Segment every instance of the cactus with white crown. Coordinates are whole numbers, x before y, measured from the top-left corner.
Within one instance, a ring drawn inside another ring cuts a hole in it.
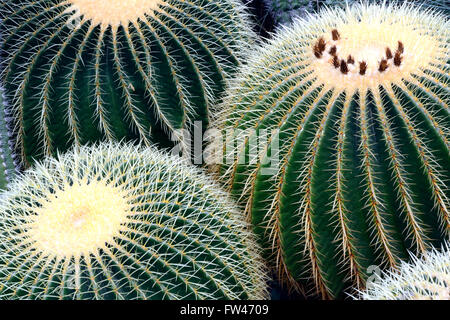
[[[413,264],[403,263],[398,271],[385,273],[382,275],[376,275],[366,290],[360,293],[359,299],[368,300],[450,300],[450,243],[446,243],[445,247],[440,251],[434,249],[428,252],[422,257],[413,257]]]
[[[255,38],[240,0],[132,0],[7,0],[0,3],[0,50],[4,60],[1,65],[1,78],[14,122],[15,148],[26,167],[35,160],[68,149],[72,144],[81,145],[102,140],[138,140],[147,144],[154,142],[164,147],[170,147],[182,139],[181,129],[191,130],[198,120],[205,128],[210,118],[210,107],[218,101],[224,87],[225,80],[232,75],[243,60]]]
[[[371,265],[395,268],[408,258],[408,252],[422,253],[446,239],[450,229],[450,160],[449,63],[450,25],[448,19],[407,5],[399,6],[358,5],[345,9],[327,10],[309,20],[297,20],[292,27],[282,29],[275,38],[257,50],[247,65],[241,68],[240,76],[230,83],[222,108],[226,109],[215,125],[228,134],[225,143],[218,141],[213,146],[224,158],[217,171],[227,188],[237,198],[248,213],[259,241],[266,250],[264,255],[286,283],[304,288],[313,287],[315,292],[326,298],[338,298],[351,286],[364,287]],[[271,139],[263,139],[263,134],[269,135]]]
[[[267,297],[265,268],[252,235],[233,202],[197,169],[186,166],[179,158],[167,156],[151,148],[146,149],[109,143],[90,147],[82,146],[56,158],[48,158],[27,171],[13,183],[0,200],[0,299],[245,299],[263,299]]]

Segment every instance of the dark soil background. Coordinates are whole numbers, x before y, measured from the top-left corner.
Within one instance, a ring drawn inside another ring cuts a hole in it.
[[[270,37],[270,33],[274,31],[275,27],[275,23],[264,3],[263,0],[242,0],[248,6],[249,10],[253,15],[256,21],[256,25],[255,30],[258,34],[264,38]]]

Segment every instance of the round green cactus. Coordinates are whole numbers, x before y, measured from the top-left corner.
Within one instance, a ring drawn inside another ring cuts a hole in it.
[[[402,263],[401,269],[396,272],[390,272],[383,275],[375,275],[375,279],[371,282],[369,286],[365,291],[360,293],[360,298],[366,300],[450,300],[450,245],[448,242],[441,252],[435,249],[428,252],[422,258],[414,257],[412,264]]]
[[[4,58],[1,68],[1,77],[15,122],[14,133],[16,148],[26,166],[34,161],[67,149],[73,144],[81,145],[102,140],[138,140],[147,144],[153,142],[166,147],[172,146],[182,138],[181,129],[191,130],[198,120],[205,128],[210,117],[209,109],[218,99],[223,90],[225,79],[232,75],[245,56],[245,51],[252,45],[254,37],[242,4],[237,0],[214,1],[210,0],[49,0],[6,0],[0,6],[0,50]]]
[[[267,297],[265,270],[251,232],[233,202],[197,169],[188,167],[178,158],[167,156],[155,150],[109,143],[90,147],[83,146],[56,158],[48,158],[27,171],[13,183],[0,200],[0,299],[262,299]]]
[[[329,10],[309,20],[299,20],[290,28],[285,28],[272,40],[261,48],[241,71],[240,77],[231,83],[222,108],[227,109],[216,125],[228,133],[226,143],[220,143],[224,149],[224,158],[218,170],[224,183],[250,215],[256,233],[263,248],[267,248],[265,255],[284,279],[293,284],[302,283],[307,286],[311,278],[317,292],[326,297],[338,298],[351,285],[364,286],[370,265],[396,268],[402,260],[408,259],[408,250],[418,253],[440,243],[449,233],[450,138],[449,85],[449,22],[441,16],[406,6],[359,5],[352,8]],[[259,139],[263,130],[274,133],[270,139]],[[259,155],[256,159],[251,156],[256,149]]]

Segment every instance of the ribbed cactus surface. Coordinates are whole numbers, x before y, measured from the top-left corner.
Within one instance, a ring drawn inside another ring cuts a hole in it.
[[[208,108],[218,100],[226,80],[243,60],[244,52],[253,43],[253,34],[242,5],[238,0],[215,1],[211,0],[44,0],[7,0],[0,3],[0,50],[4,60],[1,66],[1,77],[15,122],[16,148],[26,166],[36,159],[65,150],[73,144],[80,145],[105,139],[138,140],[145,143],[154,142],[166,147],[181,139],[180,129],[191,130],[197,120],[206,127],[210,116]]]
[[[81,147],[62,155],[58,159],[48,158],[31,169],[13,183],[0,200],[0,299],[262,299],[266,297],[266,278],[258,247],[236,207],[211,181],[197,170],[187,166],[177,158],[167,156],[154,150],[113,144],[102,144],[94,147]]]
[[[11,147],[10,134],[8,128],[8,122],[10,118],[5,110],[6,104],[4,97],[4,93],[2,88],[0,86],[0,190],[6,189],[7,186],[14,176],[16,172],[16,168],[15,163],[20,162],[17,160],[15,161],[13,157],[14,155],[13,148]]]
[[[404,263],[398,271],[375,276],[367,290],[361,293],[360,298],[366,300],[450,300],[450,245],[448,242],[441,251],[435,250],[426,253],[423,258],[414,257],[412,264]]]
[[[408,259],[408,250],[418,254],[439,243],[449,234],[450,136],[449,83],[449,20],[406,6],[359,5],[347,10],[337,9],[323,12],[321,16],[308,20],[298,20],[291,28],[282,30],[276,37],[257,51],[247,65],[242,68],[239,78],[231,84],[222,107],[228,109],[217,123],[226,133],[223,157],[219,170],[224,183],[250,214],[254,229],[269,259],[283,278],[292,283],[309,283],[303,279],[313,279],[316,291],[326,297],[340,297],[347,286],[354,284],[364,286],[370,265],[396,268],[402,260]]]

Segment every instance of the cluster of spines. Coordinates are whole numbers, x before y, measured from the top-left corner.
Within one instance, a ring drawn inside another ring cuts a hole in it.
[[[416,257],[414,256],[411,263],[402,263],[401,267],[397,270],[381,274],[375,274],[367,289],[359,293],[358,298],[366,300],[450,300],[450,251],[449,242],[440,251],[435,249],[428,252],[422,257]]]
[[[291,29],[285,29],[259,51],[241,71],[240,77],[230,84],[224,103],[233,109],[225,111],[217,123],[225,130],[241,131],[244,135],[232,141],[225,141],[225,157],[219,169],[220,176],[233,195],[237,197],[251,218],[256,233],[268,257],[284,279],[293,280],[314,279],[316,291],[327,297],[338,297],[349,283],[363,286],[368,276],[368,267],[373,264],[396,268],[401,260],[408,258],[407,249],[422,253],[448,234],[450,224],[448,183],[450,175],[448,116],[448,78],[445,74],[447,68],[448,44],[442,43],[433,63],[398,82],[351,93],[343,92],[321,83],[310,64],[316,50],[305,46],[317,32],[314,23],[298,20]],[[383,8],[388,11],[428,25],[422,25],[441,41],[445,41],[445,21],[426,18],[415,9],[403,6]],[[272,149],[271,140],[263,145],[262,158],[252,163],[242,161],[249,154],[252,140],[260,129],[277,130],[272,139],[279,139],[279,150]],[[269,158],[275,154],[279,156],[280,163],[272,177],[261,173],[271,165]],[[380,7],[356,6],[350,12],[357,14],[360,9],[379,13]],[[334,11],[328,11],[327,20],[332,22]],[[403,43],[399,43],[396,53],[402,51]],[[244,132],[251,128],[249,136]]]
[[[80,145],[105,138],[149,141],[168,146],[181,139],[178,129],[191,129],[195,121],[201,121],[205,127],[208,122],[210,106],[219,100],[224,81],[233,74],[237,66],[242,62],[255,38],[242,4],[235,0],[228,0],[223,2],[170,0],[161,2],[158,10],[124,26],[117,27],[94,25],[84,17],[75,25],[71,24],[70,2],[52,1],[6,1],[0,5],[2,42],[0,47],[4,58],[2,62],[2,79],[10,105],[10,111],[15,120],[16,149],[26,165],[37,159],[63,151],[73,144]]]
[[[259,250],[247,225],[233,204],[223,192],[198,170],[188,167],[179,158],[169,157],[155,150],[112,144],[103,144],[93,147],[83,147],[59,156],[58,160],[49,158],[15,181],[0,202],[0,298],[5,299],[263,299],[267,297],[265,268],[259,256]],[[25,217],[33,214],[33,206],[51,199],[52,193],[71,183],[89,183],[90,180],[104,182],[125,193],[130,209],[120,231],[112,241],[86,255],[60,257],[41,250],[38,244],[28,237],[27,231],[30,225],[24,224]]]

